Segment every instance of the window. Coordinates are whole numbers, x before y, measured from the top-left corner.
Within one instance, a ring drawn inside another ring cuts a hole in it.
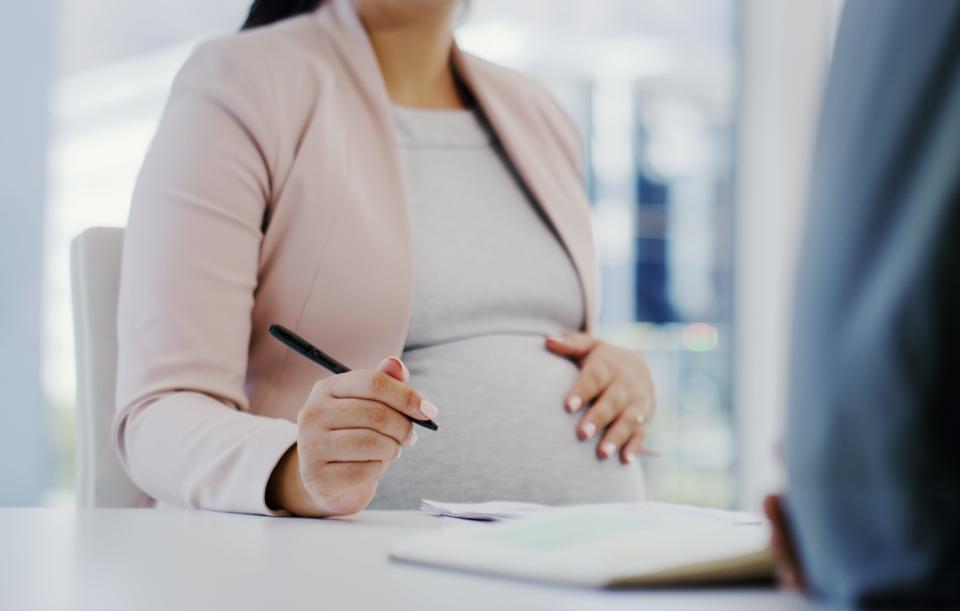
[[[733,154],[738,68],[735,34],[736,4],[732,1],[621,1],[553,0],[522,2],[485,0],[474,3],[458,37],[463,47],[540,77],[551,87],[578,124],[584,137],[585,175],[594,210],[595,235],[602,268],[601,334],[613,341],[645,351],[657,380],[658,410],[650,442],[663,456],[645,463],[652,498],[723,506],[734,503],[735,450],[731,392],[732,210]]]

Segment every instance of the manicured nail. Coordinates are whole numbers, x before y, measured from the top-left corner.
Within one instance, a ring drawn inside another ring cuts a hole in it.
[[[588,440],[592,438],[596,431],[596,425],[592,422],[587,422],[581,429],[584,436],[584,440]]]
[[[630,465],[635,463],[637,459],[636,454],[632,452],[628,452],[626,455],[626,464]]]
[[[578,410],[582,405],[582,400],[580,396],[574,395],[569,398],[566,405],[568,412],[572,413]]]
[[[396,361],[402,369],[402,373],[404,380],[409,380],[409,372],[405,365],[401,359],[395,356],[391,356],[389,359]]]
[[[550,335],[552,336],[547,336],[547,340],[558,343],[562,343],[566,340],[561,336],[555,335]]]
[[[609,457],[613,455],[616,449],[616,445],[612,442],[607,442],[601,445],[601,452],[605,458]]]
[[[430,402],[426,400],[422,400],[420,406],[420,411],[426,419],[432,419],[436,417],[438,413],[438,409],[435,405]]]
[[[415,430],[412,430],[409,438],[406,445],[409,447],[411,447],[415,446],[418,440],[418,438],[417,434]]]

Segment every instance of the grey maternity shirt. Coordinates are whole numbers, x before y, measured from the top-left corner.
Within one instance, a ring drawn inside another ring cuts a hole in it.
[[[411,371],[411,384],[439,407],[439,433],[417,428],[419,442],[404,452],[385,474],[371,508],[416,509],[422,497],[450,501],[521,500],[554,504],[638,500],[643,496],[643,477],[637,465],[625,466],[615,459],[600,462],[595,455],[596,441],[580,442],[574,433],[579,417],[565,413],[563,399],[579,373],[575,364],[544,349],[544,336],[581,327],[584,315],[580,282],[570,258],[538,207],[533,203],[479,113],[469,110],[393,109],[407,190],[413,250],[414,278],[412,322],[402,358]]]

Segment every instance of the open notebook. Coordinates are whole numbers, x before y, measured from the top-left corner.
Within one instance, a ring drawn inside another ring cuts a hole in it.
[[[738,514],[656,503],[555,508],[534,516],[502,523],[413,538],[398,543],[391,551],[391,559],[500,576],[594,587],[659,586],[701,584],[768,579],[773,575],[772,558],[768,550],[769,527],[757,517],[747,520]]]

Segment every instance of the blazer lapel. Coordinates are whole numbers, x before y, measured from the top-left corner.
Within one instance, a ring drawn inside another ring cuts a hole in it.
[[[597,308],[597,267],[588,204],[581,180],[576,171],[566,171],[568,165],[558,150],[559,145],[550,138],[551,129],[537,113],[526,89],[518,91],[513,83],[504,83],[479,60],[461,51],[454,45],[453,61],[459,75],[469,87],[525,185],[552,225],[571,258],[580,278],[584,301],[586,330],[592,330]]]
[[[344,177],[350,182],[349,212],[338,221],[341,228],[349,227],[353,239],[363,244],[354,255],[349,265],[356,270],[356,281],[366,285],[367,297],[384,308],[402,314],[404,324],[398,326],[388,325],[383,317],[372,315],[367,326],[388,336],[392,353],[398,354],[402,351],[408,332],[413,293],[412,249],[406,190],[389,97],[374,51],[351,0],[331,0],[316,12],[318,24],[329,36],[344,79],[338,85],[337,98],[349,105],[344,110],[341,129],[348,130],[351,143],[342,153],[356,173]]]

